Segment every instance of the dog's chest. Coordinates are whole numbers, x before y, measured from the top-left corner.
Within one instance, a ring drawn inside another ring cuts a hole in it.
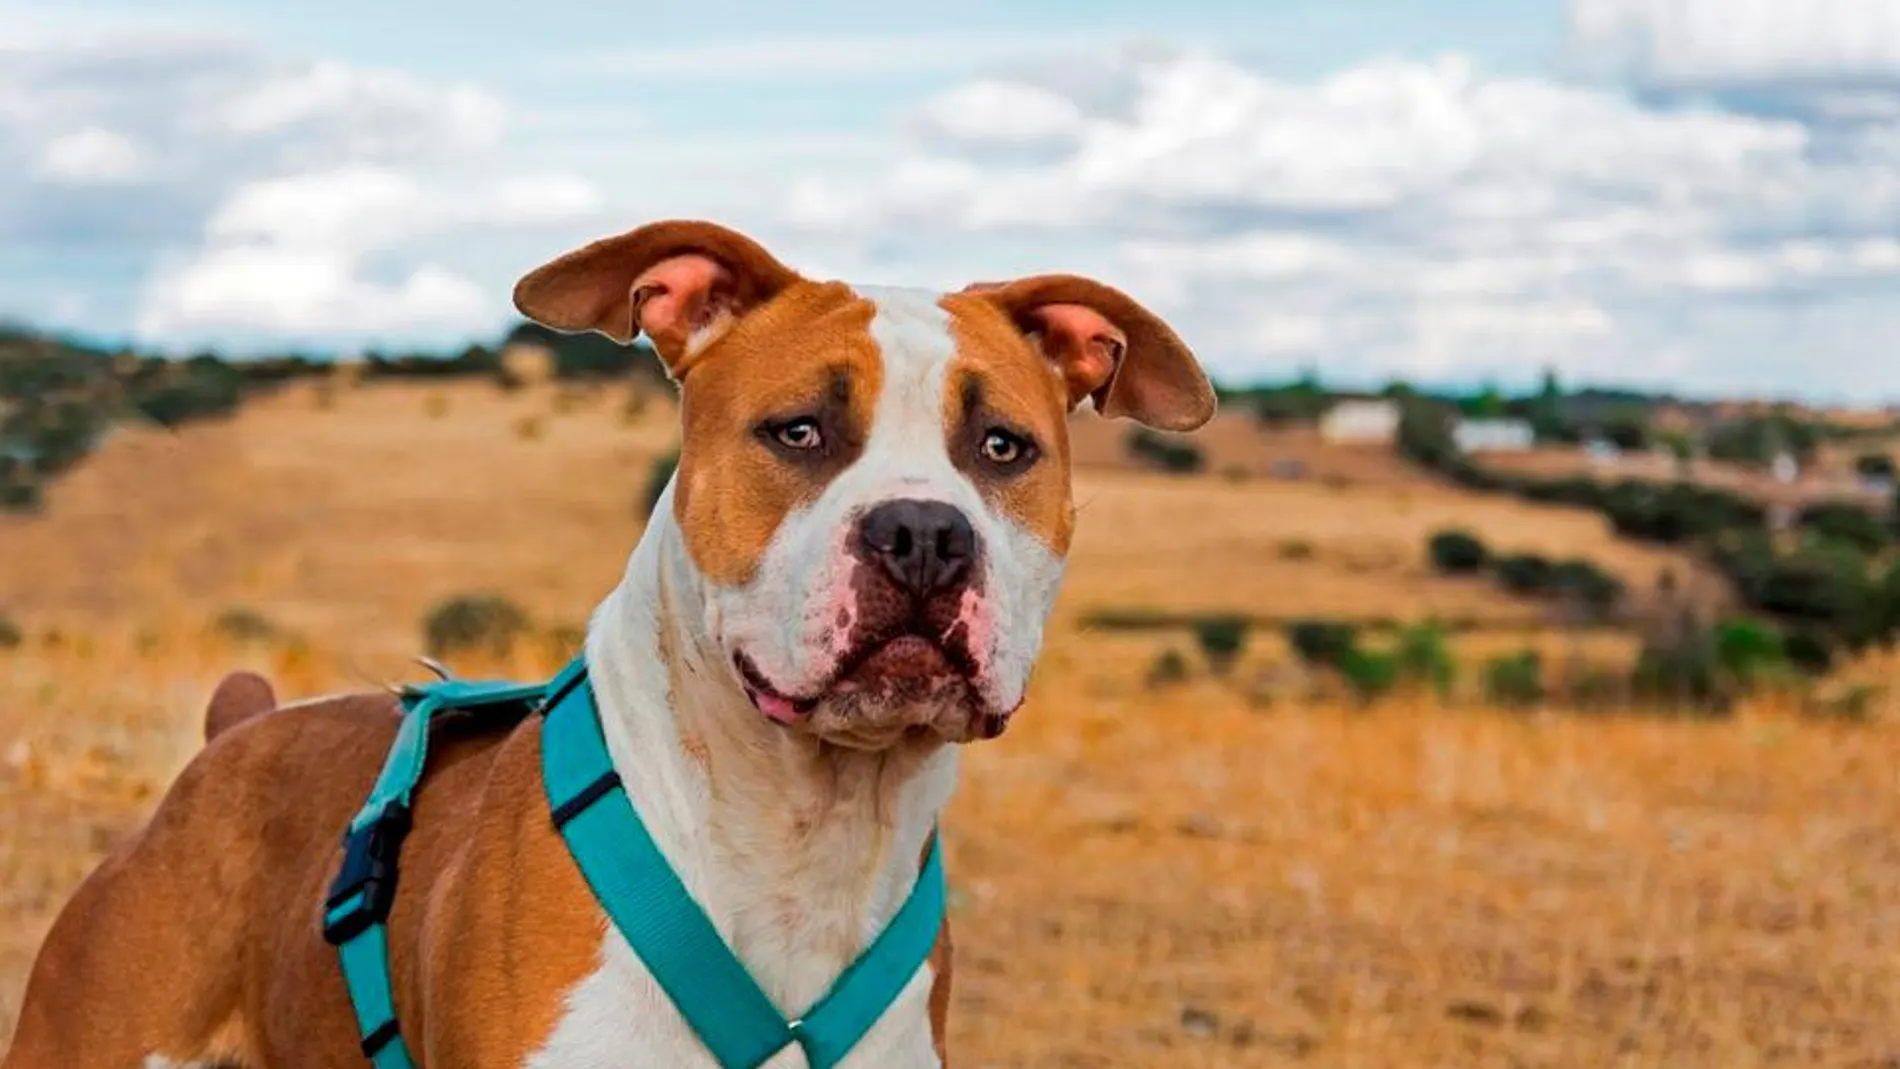
[[[618,932],[606,933],[599,968],[578,982],[565,998],[563,1009],[545,1045],[527,1060],[527,1069],[649,1069],[660,1066],[688,1069],[720,1069]],[[933,1045],[927,1006],[933,971],[925,966],[841,1066],[846,1069],[936,1069],[940,1064]],[[761,1069],[805,1069],[807,1062],[801,1050],[792,1046],[771,1060]]]

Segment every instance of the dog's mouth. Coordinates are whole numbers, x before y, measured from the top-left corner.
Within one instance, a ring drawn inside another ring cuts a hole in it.
[[[959,733],[986,739],[1001,735],[1013,711],[997,713],[984,710],[977,685],[978,667],[959,643],[941,641],[908,631],[883,640],[863,643],[843,660],[824,683],[806,694],[789,693],[774,686],[743,650],[733,654],[735,670],[749,700],[766,717],[785,726],[804,725],[828,698],[834,706],[855,711],[848,719],[860,719],[865,710],[952,705],[965,709],[968,715]]]

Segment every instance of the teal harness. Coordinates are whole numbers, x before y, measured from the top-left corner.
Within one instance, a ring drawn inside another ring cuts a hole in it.
[[[929,958],[945,913],[945,880],[940,846],[934,833],[922,871],[908,898],[879,937],[800,1018],[788,1021],[769,1000],[682,884],[635,811],[610,760],[583,658],[578,658],[550,682],[533,685],[452,679],[408,688],[401,695],[403,720],[381,774],[346,835],[344,858],[325,905],[323,936],[338,948],[342,973],[358,1022],[363,1051],[376,1069],[414,1069],[395,1013],[385,927],[394,898],[402,843],[409,830],[415,789],[422,778],[432,726],[446,716],[542,715],[543,776],[552,822],[603,909],[722,1069],[752,1069],[796,1043],[813,1069],[832,1069],[855,1047]]]

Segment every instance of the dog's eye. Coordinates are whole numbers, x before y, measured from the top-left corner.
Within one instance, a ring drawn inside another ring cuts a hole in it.
[[[802,451],[818,449],[823,445],[823,437],[816,419],[801,418],[784,423],[773,430],[773,437],[779,444],[788,449]]]
[[[980,448],[984,459],[995,466],[1003,468],[1015,467],[1029,458],[1033,450],[1033,444],[1021,436],[999,428],[993,428],[986,432]]]

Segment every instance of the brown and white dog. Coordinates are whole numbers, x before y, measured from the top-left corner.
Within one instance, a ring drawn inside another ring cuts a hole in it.
[[[678,473],[617,587],[593,615],[585,646],[611,756],[633,802],[687,887],[778,1007],[795,1013],[816,1001],[904,901],[954,781],[955,743],[1000,735],[1022,700],[1073,533],[1067,414],[1086,397],[1103,413],[1175,431],[1210,419],[1215,397],[1188,349],[1160,319],[1106,284],[1064,274],[977,285],[950,295],[805,280],[746,237],[704,222],[662,222],[584,247],[529,274],[515,290],[521,312],[556,329],[649,337],[682,391],[683,445]],[[212,1066],[360,1069],[356,1027],[319,916],[345,824],[365,798],[396,731],[390,696],[339,697],[278,708],[259,679],[236,675],[213,698],[206,748],[180,776],[146,827],[86,880],[56,922],[34,968],[7,1069]],[[713,1064],[624,940],[611,929],[551,825],[540,783],[538,721],[457,737],[434,753],[402,859],[404,880],[390,923],[392,970],[403,1034],[420,1062],[438,1069],[669,1067]],[[941,1065],[950,970],[947,939],[846,1063],[879,1068]],[[804,1065],[795,1046],[769,1064]]]

